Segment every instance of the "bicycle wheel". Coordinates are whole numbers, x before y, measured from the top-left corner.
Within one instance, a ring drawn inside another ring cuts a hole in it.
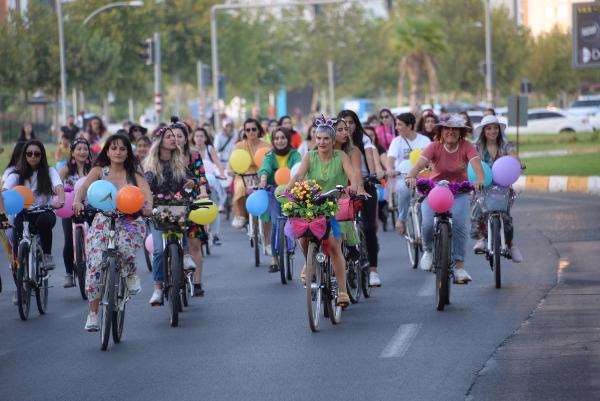
[[[293,243],[288,247],[290,248],[286,247],[286,262],[287,280],[290,281],[293,279],[293,274],[294,268],[293,270],[294,260],[294,254],[295,254],[293,250],[295,247],[295,243]],[[294,241],[294,239],[287,238],[287,235],[286,238],[286,242],[290,241]],[[289,250],[292,249],[292,251]]]
[[[116,309],[113,313],[112,326],[112,333],[114,343],[119,343],[121,341],[123,332],[125,314],[126,298],[127,297],[126,290],[126,279],[121,275],[119,275],[120,279],[119,281],[119,285],[116,292],[117,296],[115,302]]]
[[[29,281],[29,253],[30,249],[28,243],[21,243],[18,248],[18,265],[16,275],[17,299],[17,303],[19,315],[22,320],[27,320],[29,315],[31,296],[31,287]]]
[[[410,263],[412,268],[415,269],[417,268],[419,261],[419,246],[417,241],[416,236],[415,224],[413,216],[411,212],[409,212],[405,224],[405,237],[408,253]]]
[[[180,294],[183,275],[183,269],[182,260],[179,247],[177,244],[170,244],[168,248],[168,268],[170,272],[169,290],[170,318],[170,325],[174,327],[178,326],[179,316],[178,316],[181,309],[180,298]]]
[[[392,208],[388,207],[389,213],[391,215],[392,229],[395,230],[397,215],[398,208],[397,201],[395,194],[394,192],[392,195],[391,193],[391,207]]]
[[[36,282],[35,293],[36,303],[39,313],[42,315],[46,313],[48,304],[48,297],[49,285],[48,274],[46,270],[41,268],[43,261],[43,253],[41,249],[38,249],[37,253],[36,272]]]
[[[345,258],[346,262],[346,284],[347,290],[351,303],[358,303],[360,299],[361,293],[361,274],[360,269],[359,262],[348,257]],[[344,253],[347,257],[347,252]]]
[[[85,286],[86,262],[84,243],[84,235],[82,227],[77,227],[75,233],[75,269],[80,293],[83,299],[87,301],[87,294]]]
[[[288,258],[287,254],[287,250],[286,237],[284,231],[285,220],[279,220],[277,224],[277,234],[276,238],[278,249],[278,262],[280,274],[281,282],[283,285],[287,284],[287,278],[286,263]]]
[[[98,318],[99,320],[100,328],[101,350],[104,351],[107,349],[110,337],[113,318],[113,313],[115,309],[115,299],[116,261],[114,257],[110,256],[104,261],[103,284],[103,288]]]
[[[152,272],[152,255],[146,248],[146,246],[143,247],[145,260],[146,262],[146,266],[149,272]],[[150,223],[147,219],[146,224],[146,233],[151,233],[151,230]]]
[[[500,231],[501,227],[499,217],[495,215],[492,219],[491,229],[492,231],[492,257],[493,267],[495,278],[495,287],[500,290],[501,286],[501,249]]]
[[[251,217],[251,218],[256,220],[253,223],[253,234],[252,232],[253,238],[254,252],[255,262],[255,266],[258,267],[260,266],[260,252],[259,231],[259,226],[258,226],[260,223],[258,218]]]
[[[315,332],[319,330],[319,321],[321,312],[322,300],[322,290],[321,292],[322,274],[321,265],[317,262],[316,258],[319,251],[316,244],[314,242],[310,242],[308,249],[306,263],[306,282],[307,306],[309,326],[311,331]]]
[[[438,311],[443,311],[446,304],[449,303],[449,290],[450,280],[449,276],[450,260],[449,237],[449,226],[445,223],[441,223],[439,226],[439,230],[436,247],[436,295],[436,306]]]
[[[332,271],[331,259],[328,257],[324,264],[323,269],[324,271],[321,289],[324,294],[323,297],[325,305],[325,316],[329,318],[332,324],[339,324],[341,320],[341,315],[342,307],[337,305],[337,298],[338,290],[337,282]]]
[[[362,293],[366,299],[371,296],[371,288],[369,280],[370,270],[367,255],[366,244],[366,240],[361,224],[358,231],[360,240],[359,249],[360,256],[359,257],[360,280]]]

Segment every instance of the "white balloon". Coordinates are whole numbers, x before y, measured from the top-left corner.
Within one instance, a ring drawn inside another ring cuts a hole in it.
[[[295,176],[299,169],[301,163],[296,163],[295,165],[291,167],[290,171],[291,177]]]
[[[401,162],[398,167],[398,171],[405,174],[409,172],[412,169],[413,165],[411,161],[407,159]]]

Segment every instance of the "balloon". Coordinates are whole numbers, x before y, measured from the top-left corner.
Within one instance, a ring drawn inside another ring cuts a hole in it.
[[[154,249],[154,245],[152,235],[148,235],[145,240],[144,245],[145,243],[145,247],[148,252],[149,253],[153,253]]]
[[[119,190],[116,196],[116,205],[119,211],[123,212],[121,213],[131,214],[135,213],[142,209],[145,201],[143,191],[136,186],[132,185],[127,185]]]
[[[101,149],[100,145],[97,143],[96,143],[91,146],[91,151],[94,153],[100,153]]]
[[[104,180],[97,180],[88,187],[87,194],[87,199],[91,206],[102,211],[113,211],[116,207],[117,189],[111,182]]]
[[[20,185],[13,187],[13,190],[16,191],[22,195],[24,200],[24,208],[29,208],[33,205],[34,197],[33,193],[30,188],[26,187],[22,185]]]
[[[86,179],[86,177],[82,177],[77,180],[77,181],[74,185],[74,187],[73,192],[76,194],[85,181]]]
[[[492,182],[492,170],[487,163],[483,162],[482,163],[482,164],[484,172],[484,187],[486,188],[490,186]],[[468,169],[468,178],[470,182],[474,183],[477,181],[477,177],[471,162],[469,162]]]
[[[415,149],[413,150],[412,150],[409,156],[409,159],[413,165],[415,165],[419,159],[422,152],[422,149]]]
[[[270,151],[270,148],[266,147],[262,147],[264,148],[259,148],[255,153],[254,158],[255,164],[260,167],[263,161],[266,154],[267,153]]]
[[[252,163],[252,159],[250,155],[246,150],[242,149],[235,149],[232,153],[230,157],[230,163],[232,168],[236,173],[240,174],[244,174],[248,170]]]
[[[275,181],[277,185],[287,185],[289,182],[291,178],[290,171],[290,169],[286,167],[280,167],[275,173]]]
[[[21,212],[24,207],[24,199],[22,195],[18,192],[13,190],[9,190],[2,192],[3,201],[5,212],[10,215],[15,215]]]
[[[67,161],[65,160],[61,160],[57,162],[56,167],[55,167],[58,172],[62,167],[66,165]]]
[[[450,189],[444,186],[435,186],[429,193],[427,198],[429,205],[434,212],[442,213],[447,212],[453,205],[454,200],[454,196]]]
[[[205,206],[198,209],[192,211],[189,215],[189,219],[193,222],[199,225],[207,225],[213,222],[216,218],[218,214],[218,210],[217,206],[212,202],[211,205],[207,207]]]
[[[503,156],[494,162],[492,169],[492,173],[493,181],[497,184],[501,186],[507,187],[511,185],[517,181],[520,175],[521,171],[521,166],[519,161],[515,158],[511,156]]]
[[[279,197],[276,196],[279,196],[285,191],[286,187],[286,185],[279,185],[274,192],[277,201],[282,204],[285,203],[287,203],[289,201],[287,197],[283,196]]]
[[[65,192],[65,199],[64,204],[62,208],[56,210],[56,214],[58,217],[65,218],[69,218],[73,216],[73,210],[72,210],[75,193],[71,191],[69,192]],[[55,202],[58,202],[58,196],[55,196],[54,199]]]
[[[266,190],[258,190],[251,194],[246,200],[246,208],[249,213],[254,216],[260,216],[268,210],[269,204],[269,198],[268,194]]]
[[[291,167],[290,172],[290,176],[292,177],[296,175],[300,167],[301,162],[298,162]]]
[[[399,163],[398,167],[398,171],[404,174],[406,174],[411,170],[413,166],[413,162],[411,160],[407,159],[406,159]]]

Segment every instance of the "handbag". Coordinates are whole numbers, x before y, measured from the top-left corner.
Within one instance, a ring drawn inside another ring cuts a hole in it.
[[[338,204],[339,210],[335,217],[339,221],[353,221],[355,213],[357,209],[354,201],[350,198],[348,190],[344,190],[346,197],[340,197],[338,200]]]

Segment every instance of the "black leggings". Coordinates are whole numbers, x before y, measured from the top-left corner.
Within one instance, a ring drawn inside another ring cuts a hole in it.
[[[72,274],[73,270],[74,263],[74,259],[72,222],[72,218],[63,218],[62,223],[64,238],[63,257],[65,268],[67,274]]]
[[[371,267],[377,267],[379,248],[377,234],[377,209],[378,203],[377,192],[377,188],[373,185],[369,183],[365,183],[365,190],[371,197],[363,202],[363,210],[362,214],[363,222],[363,230],[365,237],[369,263]]]
[[[44,254],[51,254],[52,246],[52,230],[56,221],[56,216],[51,210],[28,215],[29,224],[35,226],[39,235],[41,246]],[[19,243],[22,237],[23,229],[24,213],[20,213],[15,217],[13,233],[13,246],[14,254],[17,255]]]

